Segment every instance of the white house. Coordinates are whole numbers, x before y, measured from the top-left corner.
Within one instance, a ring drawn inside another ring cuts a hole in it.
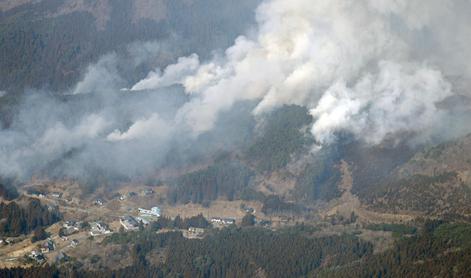
[[[141,208],[138,209],[141,216],[146,216],[157,217],[157,218],[161,216],[161,211],[159,207],[153,207],[149,210]]]
[[[234,224],[235,224],[235,219],[231,218],[212,218],[211,221],[214,224],[219,225],[223,225],[228,226]]]
[[[91,228],[90,235],[92,236],[96,236],[102,234],[107,234],[111,233],[111,232],[106,224],[102,222],[92,222],[94,223],[90,223]]]

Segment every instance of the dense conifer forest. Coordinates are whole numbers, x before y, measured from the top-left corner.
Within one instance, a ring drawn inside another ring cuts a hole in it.
[[[31,232],[37,228],[46,227],[60,220],[61,216],[57,210],[41,204],[40,200],[32,198],[21,203],[13,202],[7,204],[2,202],[0,205],[0,219],[3,219],[0,223],[0,235],[5,236],[17,236]]]
[[[214,232],[203,240],[193,240],[184,238],[179,232],[155,234],[156,227],[124,235],[114,234],[103,244],[132,244],[133,265],[124,269],[91,271],[83,270],[72,262],[57,266],[36,267],[28,269],[0,269],[0,277],[153,277],[257,277],[261,275],[265,277],[466,277],[471,271],[471,225],[438,221],[427,221],[417,234],[399,237],[391,249],[381,253],[373,253],[372,245],[359,239],[353,235],[315,237],[316,228],[301,225],[274,231],[258,228],[229,228]],[[166,250],[166,261],[159,265],[150,264],[147,258],[152,251]]]

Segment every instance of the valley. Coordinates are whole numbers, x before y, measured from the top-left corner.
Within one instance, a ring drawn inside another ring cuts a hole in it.
[[[59,231],[68,221],[92,223],[103,222],[109,227],[110,234],[124,232],[120,219],[125,216],[139,217],[138,208],[160,207],[162,213],[161,217],[172,219],[179,217],[184,219],[201,216],[208,220],[215,219],[234,219],[236,225],[240,226],[246,213],[254,215],[258,226],[276,231],[301,224],[315,228],[314,236],[321,237],[329,235],[355,234],[366,241],[372,242],[376,250],[383,251],[393,245],[392,232],[371,230],[367,227],[372,224],[391,223],[410,225],[418,225],[414,220],[420,215],[408,214],[395,214],[381,213],[370,210],[351,192],[352,178],[348,163],[342,160],[340,166],[342,177],[338,187],[342,193],[340,197],[320,206],[313,207],[300,213],[291,212],[268,214],[263,213],[263,201],[225,200],[221,199],[213,201],[208,205],[191,203],[185,204],[169,204],[166,199],[169,189],[167,185],[151,186],[135,184],[124,185],[120,188],[102,189],[84,198],[76,197],[83,195],[78,184],[73,182],[45,181],[37,180],[31,185],[25,185],[21,194],[28,198],[37,198],[45,205],[58,208],[64,220],[45,229],[49,235],[48,240],[31,243],[31,236],[8,239],[17,243],[0,246],[0,256],[1,268],[10,267],[25,266],[24,258],[31,254],[34,250],[40,251],[36,246],[51,240],[54,244],[54,249],[45,253],[45,262],[51,263],[56,262],[65,254],[76,259],[98,256],[104,260],[117,251],[113,249],[103,249],[101,244],[108,234],[101,234],[90,236],[90,228],[81,229],[69,236],[61,236]],[[118,261],[108,260],[106,266],[117,269],[131,265],[131,260],[123,265],[123,257],[117,257]],[[162,232],[185,231],[184,229],[163,229]],[[214,228],[223,228],[227,225],[213,224]]]
[[[241,278],[322,278],[471,277],[471,69],[470,64],[471,0],[440,1],[293,0],[0,0],[0,278]]]

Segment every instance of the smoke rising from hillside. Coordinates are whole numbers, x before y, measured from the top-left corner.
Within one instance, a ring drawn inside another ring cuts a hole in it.
[[[243,140],[253,123],[252,119],[283,105],[294,104],[308,107],[315,120],[311,128],[312,134],[319,144],[334,144],[338,132],[346,132],[363,142],[376,145],[388,138],[407,134],[407,140],[414,143],[442,140],[471,131],[466,120],[470,115],[468,107],[461,107],[459,113],[447,101],[458,96],[469,97],[467,80],[471,77],[470,52],[468,46],[471,42],[471,1],[419,0],[336,0],[329,1],[297,0],[266,0],[257,9],[255,26],[244,35],[239,36],[232,46],[207,61],[194,54],[179,58],[175,64],[151,72],[128,90],[120,90],[130,84],[119,68],[127,67],[128,71],[157,56],[163,48],[168,52],[173,46],[154,43],[138,43],[131,46],[126,60],[115,53],[106,55],[88,69],[84,77],[63,101],[38,91],[26,95],[9,129],[0,130],[0,175],[25,177],[46,172],[50,176],[84,177],[102,172],[108,175],[132,177],[149,173],[175,159],[175,152],[184,160],[219,149],[230,149]]]
[[[464,58],[470,56],[471,51],[467,50],[471,36],[469,12],[471,6],[470,1],[454,1],[432,0],[425,4],[421,1],[373,1],[369,0],[351,1],[270,0],[261,4],[257,11],[257,32],[238,38],[233,46],[227,49],[224,56],[210,61],[201,62],[194,55],[180,60],[162,72],[153,72],[134,86],[133,90],[157,88],[180,83],[193,98],[179,112],[178,119],[189,124],[197,135],[211,129],[220,112],[227,110],[235,103],[242,100],[260,100],[253,113],[259,114],[285,104],[295,104],[307,106],[317,120],[312,127],[313,136],[321,143],[330,143],[334,141],[336,132],[348,131],[364,142],[377,144],[387,137],[399,133],[416,133],[420,140],[429,140],[443,132],[436,126],[444,121],[449,111],[437,108],[437,104],[458,93],[448,79],[449,75],[460,75],[466,79],[470,77],[470,67]]]

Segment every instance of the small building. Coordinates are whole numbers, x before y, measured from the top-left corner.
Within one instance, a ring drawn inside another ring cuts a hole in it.
[[[191,227],[187,230],[191,233],[200,235],[204,233],[206,231],[202,228],[199,228]]]
[[[50,239],[49,239],[41,245],[41,252],[44,253],[49,253],[47,252],[53,251],[55,250],[55,246],[54,242]]]
[[[64,222],[63,226],[64,228],[75,227],[77,222],[74,220],[68,220]]]
[[[146,189],[143,191],[143,195],[145,196],[149,196],[154,194],[155,193],[154,190],[150,189]]]
[[[106,234],[112,233],[111,232],[107,224],[103,222],[99,221],[98,222],[94,222],[90,223],[91,230],[90,233],[91,236],[94,236]]]
[[[146,220],[146,217],[137,217],[135,218],[139,223],[140,221],[143,225],[147,225],[151,223],[150,222],[147,218]]]
[[[235,219],[231,218],[212,218],[211,221],[213,224],[214,225],[220,225],[227,226],[235,224]]]
[[[242,210],[246,213],[254,214],[255,213],[255,209],[246,205],[247,204],[242,204],[241,207]]]
[[[252,207],[247,207],[247,209],[246,207],[244,211],[247,213],[252,214],[256,213],[255,212],[255,209],[251,208]]]
[[[77,239],[73,239],[70,243],[70,247],[74,248],[78,246],[79,242]]]
[[[124,228],[125,230],[130,231],[134,231],[139,229],[139,223],[134,217],[130,216],[125,216],[120,218],[120,223]]]
[[[66,237],[74,234],[79,232],[79,229],[75,227],[69,227],[65,228],[65,227],[61,229],[59,233],[60,236],[64,236]]]
[[[101,199],[96,199],[94,203],[95,205],[99,206],[103,206],[104,205],[104,201]]]
[[[63,227],[65,228],[69,228],[77,230],[77,231],[81,229],[80,228],[83,222],[82,221],[68,220],[64,222]]]
[[[33,260],[37,263],[39,264],[43,264],[46,260],[46,258],[42,252],[38,251],[32,251],[28,257]]]
[[[203,237],[205,230],[201,228],[190,227],[188,230],[183,232],[183,236],[189,239],[199,239],[203,238]]]
[[[69,220],[65,221],[62,228],[60,229],[59,234],[61,236],[69,236],[76,233],[80,231],[80,226],[82,223],[83,222],[78,222],[74,220]]]
[[[30,188],[29,187],[26,191],[26,193],[35,197],[42,198],[44,198],[46,194],[42,191],[38,189],[37,189],[34,187]]]
[[[58,192],[53,192],[49,195],[53,198],[54,198],[58,199],[62,197],[62,193]]]
[[[159,207],[153,207],[149,210],[141,208],[138,209],[139,211],[140,216],[147,216],[159,218],[161,215],[161,211]]]

